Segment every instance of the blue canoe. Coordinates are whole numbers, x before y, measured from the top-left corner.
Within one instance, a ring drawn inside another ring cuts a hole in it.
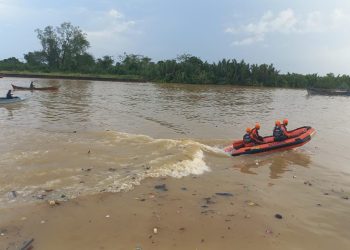
[[[5,104],[7,104],[19,102],[23,101],[23,99],[19,97],[14,97],[10,99],[9,99],[5,97],[0,97],[0,105]]]

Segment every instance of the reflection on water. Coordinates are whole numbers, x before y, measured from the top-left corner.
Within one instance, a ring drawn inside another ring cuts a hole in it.
[[[308,167],[311,161],[309,154],[302,152],[304,151],[296,150],[291,150],[283,152],[276,153],[270,154],[266,157],[266,156],[260,159],[259,158],[245,157],[243,161],[233,166],[234,169],[239,169],[241,173],[252,174],[258,174],[252,170],[269,166],[270,172],[270,178],[273,179],[281,178],[286,171],[290,171],[290,166]]]
[[[2,116],[6,117],[7,120],[13,120],[15,117],[20,115],[20,111],[25,105],[25,101],[21,101],[23,102],[20,102],[9,104],[4,105],[0,106],[0,116]]]
[[[41,108],[41,118],[43,122],[50,121],[54,123],[68,121],[72,123],[77,122],[83,123],[88,123],[90,115],[91,94],[91,83],[84,81],[65,81],[66,84],[61,84],[60,90],[61,94],[56,91],[48,92],[44,95],[38,96],[39,107]],[[51,80],[51,85],[57,86],[57,80]]]
[[[255,117],[251,120],[254,122],[259,120],[259,118],[271,112],[273,109],[271,104],[273,100],[273,89],[246,88],[234,87],[230,86],[202,85],[164,84],[155,85],[157,97],[156,95],[157,104],[169,111],[177,113],[190,121],[194,119],[201,123],[216,123],[220,120],[220,125],[227,125],[231,126],[240,123],[239,117],[243,116],[246,117],[248,116]]]

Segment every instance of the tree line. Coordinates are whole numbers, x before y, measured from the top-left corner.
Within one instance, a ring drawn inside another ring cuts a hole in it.
[[[198,57],[188,54],[184,54],[172,59],[162,60],[155,62],[147,56],[123,53],[116,61],[113,57],[107,55],[96,59],[87,51],[90,45],[86,35],[79,27],[74,26],[70,23],[63,23],[57,27],[47,26],[43,30],[37,29],[35,31],[43,49],[31,52],[24,55],[24,62],[14,57],[8,58],[0,61],[0,70],[5,71],[20,71],[41,72],[48,73],[52,72],[59,73],[74,73],[125,76],[136,76],[140,79],[147,81],[175,83],[208,84],[225,84],[251,86],[284,87],[300,88],[313,87],[350,89],[350,76],[346,75],[340,75],[336,76],[330,73],[325,76],[320,76],[316,74],[307,74],[307,75],[292,73],[282,74],[271,64],[248,64],[244,60],[238,61],[234,59],[223,59],[217,62],[211,63],[202,60]]]

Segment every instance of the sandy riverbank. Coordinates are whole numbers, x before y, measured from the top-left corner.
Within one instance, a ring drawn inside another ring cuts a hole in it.
[[[349,191],[340,186],[326,182],[320,177],[312,177],[308,168],[297,166],[291,166],[288,172],[280,171],[285,178],[273,179],[268,177],[274,170],[262,165],[254,169],[256,175],[242,174],[237,166],[223,167],[218,166],[208,173],[198,176],[189,176],[181,179],[169,178],[148,178],[131,191],[118,193],[103,193],[71,200],[52,207],[44,201],[33,205],[1,211],[2,222],[0,227],[1,233],[0,249],[17,249],[30,239],[34,238],[33,249],[333,249],[347,249],[350,244],[349,229],[350,219],[347,215],[349,206],[347,198]],[[165,188],[158,189],[154,186],[164,184]],[[275,214],[280,214],[282,219],[275,218]],[[226,192],[233,196],[217,194]],[[157,227],[157,234],[153,231]]]

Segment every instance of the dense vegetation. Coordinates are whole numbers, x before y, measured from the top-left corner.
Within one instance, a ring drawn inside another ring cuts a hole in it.
[[[216,63],[210,63],[203,61],[198,57],[187,54],[179,56],[175,59],[153,62],[151,58],[141,55],[125,54],[115,61],[112,57],[107,55],[101,58],[96,59],[86,51],[90,45],[85,35],[79,27],[76,27],[69,23],[64,23],[57,27],[48,26],[42,30],[36,29],[37,36],[40,41],[42,46],[42,50],[30,52],[24,55],[25,63],[14,57],[6,59],[0,61],[0,71],[23,71],[49,73],[53,72],[67,75],[80,73],[81,74],[105,75],[128,79],[128,78],[139,79],[158,82],[203,84],[224,84],[258,86],[303,88],[312,86],[326,88],[337,88],[350,89],[350,76],[345,75],[337,76],[331,73],[324,76],[319,76],[315,74],[304,75],[300,74],[281,74],[271,65],[263,64],[259,65],[255,64],[249,64],[243,61],[237,61],[234,59],[224,59]]]

